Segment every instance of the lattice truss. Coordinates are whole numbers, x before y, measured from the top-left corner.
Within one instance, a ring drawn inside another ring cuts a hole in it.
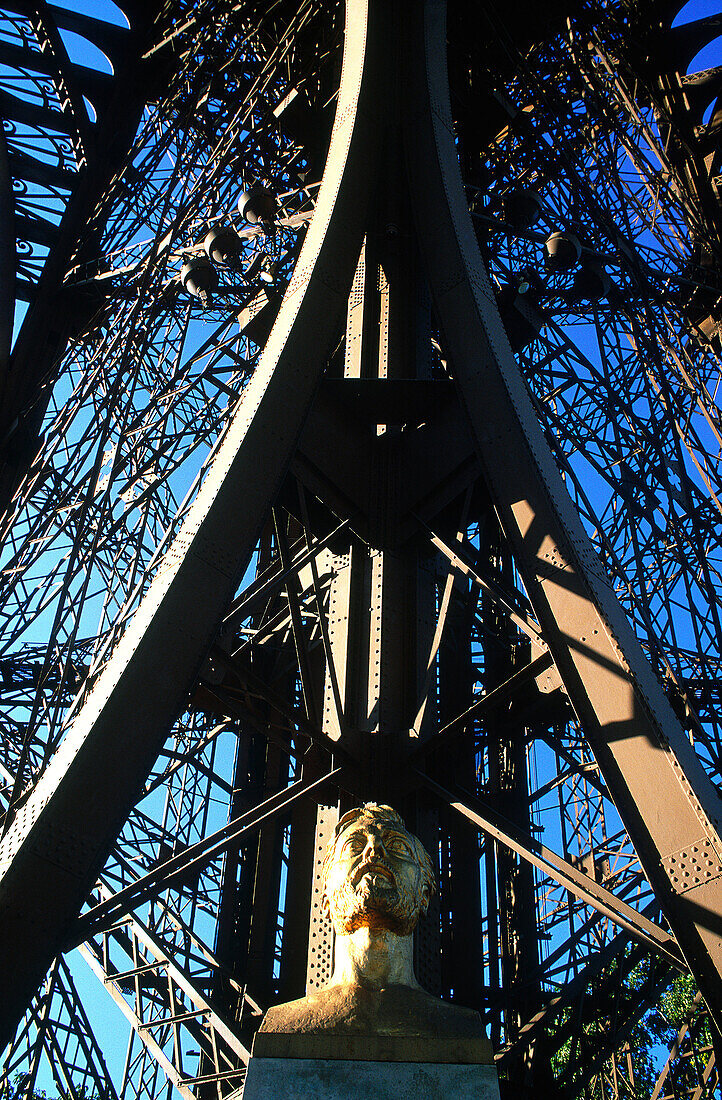
[[[331,0],[282,5],[218,1],[167,4],[142,42],[162,74],[140,108],[135,136],[87,211],[61,275],[77,309],[68,340],[48,356],[20,419],[40,426],[16,450],[25,467],[2,519],[0,673],[2,808],[14,815],[60,745],[66,726],[129,621],[197,491],[267,336],[313,210],[338,80],[342,10]],[[559,468],[643,647],[715,783],[722,782],[720,721],[720,456],[719,235],[708,213],[710,180],[694,178],[670,135],[669,91],[641,79],[628,43],[630,10],[620,3],[585,0],[572,22],[559,21],[541,45],[519,47],[498,27],[504,57],[496,68],[485,54],[470,68],[453,42],[463,15],[450,23],[462,159],[472,215],[514,347]],[[241,1085],[253,1031],[273,998],[300,995],[309,910],[290,918],[310,868],[302,847],[310,826],[301,763],[327,756],[321,689],[335,678],[327,619],[356,534],[348,517],[329,513],[291,476],[185,712],[176,725],[87,903],[68,955],[56,960],[4,1059],[5,1095],[54,1084],[71,1096],[226,1096]],[[472,480],[439,517],[417,518],[415,534],[433,580],[435,626],[421,719],[440,728],[419,764],[443,787],[465,774],[464,817],[441,798],[425,816],[441,882],[424,979],[429,990],[479,1007],[506,1068],[531,1052],[553,1065],[563,1095],[639,1096],[628,1038],[675,974],[659,909],[582,733],[538,644],[538,629],[482,491]],[[0,32],[0,92],[16,210],[18,296],[36,304],[92,146],[93,117],[81,103],[112,80],[68,62],[55,8],[5,4]],[[712,1096],[718,1077],[698,997],[675,1040],[653,1096]],[[181,276],[215,226],[236,231],[237,248],[205,303],[188,291]],[[125,1065],[109,1067],[97,1020],[112,1000],[128,1035]],[[260,181],[276,196],[271,224],[251,224],[237,212],[240,193]],[[554,270],[545,261],[546,241],[560,231],[577,241],[574,263]],[[482,134],[474,122],[476,98],[492,93],[498,122]],[[121,30],[74,25],[109,50],[123,41]],[[437,339],[431,351],[433,377],[454,376]]]

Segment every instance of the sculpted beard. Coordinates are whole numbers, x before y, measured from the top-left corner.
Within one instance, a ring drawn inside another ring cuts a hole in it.
[[[329,898],[330,916],[337,934],[351,934],[363,925],[378,929],[384,928],[400,936],[409,936],[416,926],[419,913],[418,900],[415,895],[396,880],[380,885],[373,879],[361,877],[355,886],[348,878]]]

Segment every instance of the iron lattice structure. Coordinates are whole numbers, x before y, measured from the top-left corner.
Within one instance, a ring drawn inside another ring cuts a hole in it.
[[[0,154],[0,413],[2,520],[2,884],[4,1095],[30,1094],[49,1074],[68,1096],[223,1098],[238,1089],[263,1009],[328,978],[333,942],[318,905],[320,855],[339,812],[363,797],[392,800],[434,854],[442,888],[417,945],[417,971],[427,990],[481,1010],[510,1090],[573,1097],[712,1097],[718,1084],[720,815],[720,354],[722,231],[718,184],[721,71],[695,71],[694,56],[719,33],[720,16],[672,27],[679,4],[665,0],[583,0],[574,7],[453,3],[448,14],[449,118],[439,5],[221,0],[124,2],[116,24],[37,2],[2,4],[0,96],[5,138]],[[634,1030],[688,967],[699,984],[655,1085],[639,1073]],[[128,1026],[125,1067],[109,1066],[104,1013]],[[113,73],[69,60],[75,35],[104,52]],[[473,375],[476,357],[497,364],[518,419],[492,378]],[[238,214],[241,191],[257,201]]]

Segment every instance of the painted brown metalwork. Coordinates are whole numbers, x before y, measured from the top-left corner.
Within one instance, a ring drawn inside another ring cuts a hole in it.
[[[5,1021],[10,1028],[55,952],[154,760],[168,724],[180,707],[250,557],[265,514],[290,461],[322,366],[321,354],[333,338],[336,313],[330,302],[345,302],[344,271],[349,282],[362,231],[367,188],[363,167],[372,157],[370,133],[378,118],[378,57],[372,53],[371,72],[366,57],[367,14],[361,7],[350,9],[343,76],[329,162],[312,226],[270,339],[203,491],[164,562],[133,626],[103,674],[41,782],[2,840],[0,862],[5,868],[2,882],[3,964],[8,980]],[[50,888],[56,901],[45,927],[41,899]],[[35,913],[34,949],[26,934],[30,912]]]
[[[17,261],[22,293],[35,299],[13,355],[30,366],[6,408],[32,421],[25,449],[16,446],[3,529],[2,772],[5,825],[0,931],[8,959],[7,1034],[30,1004],[6,1055],[5,1090],[34,1086],[52,1063],[56,1081],[113,1095],[115,1068],[104,1065],[86,1013],[64,1047],[77,955],[53,962],[55,951],[74,943],[130,1026],[122,1094],[225,1097],[236,1089],[263,1009],[329,980],[334,940],[318,899],[322,851],[339,813],[365,799],[393,802],[433,855],[441,888],[417,936],[415,968],[427,990],[481,1011],[511,1093],[608,1091],[620,1098],[642,1088],[631,1033],[688,963],[705,997],[690,1055],[681,1020],[655,1094],[689,1083],[676,1064],[700,1066],[695,1096],[711,1096],[718,1076],[706,1021],[719,1015],[720,872],[719,506],[716,220],[711,130],[700,119],[716,80],[687,77],[685,55],[715,32],[714,19],[677,34],[671,5],[581,2],[570,11],[519,3],[452,6],[446,34],[443,4],[348,3],[341,90],[342,10],[340,4],[170,3],[129,33],[71,13],[9,5],[5,64],[32,61],[36,102],[1,87],[8,118],[48,133],[57,158],[42,177],[65,212],[58,231],[38,225],[49,258]],[[70,64],[61,34],[83,33],[120,63],[112,79]],[[110,175],[82,185],[83,163],[113,118],[124,121]],[[135,89],[139,124],[122,107],[121,71],[148,75]],[[235,214],[241,189],[268,197],[260,222]],[[207,257],[204,242],[219,226],[236,258]],[[33,170],[8,131],[10,173]],[[82,94],[107,111],[95,130],[83,117]],[[183,274],[196,269],[211,281],[200,297]],[[87,235],[77,227],[95,203]]]

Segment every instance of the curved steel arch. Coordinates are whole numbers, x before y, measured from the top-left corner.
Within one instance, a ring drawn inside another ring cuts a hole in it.
[[[0,939],[5,987],[2,1037],[5,1042],[65,936],[150,769],[174,716],[180,711],[253,550],[266,515],[291,458],[348,295],[362,239],[383,100],[384,21],[378,11],[370,18],[364,3],[349,6],[341,87],[326,173],[313,220],[294,275],[265,350],[202,489],[139,610],[39,784],[0,844]],[[52,909],[42,903],[51,894]]]
[[[722,801],[701,765],[618,604],[555,465],[510,346],[473,232],[458,165],[445,70],[445,3],[426,0],[424,50],[427,86],[412,82],[414,71],[409,72],[407,112],[415,121],[406,131],[406,150],[417,225],[432,292],[485,477],[552,656],[645,869],[718,1025],[722,1028]],[[700,852],[710,863],[692,885],[684,876]]]
[[[7,371],[11,349],[15,303],[16,251],[14,207],[14,199],[8,157],[7,143],[4,134],[0,134],[0,376]]]
[[[442,195],[440,190],[436,190],[434,193],[437,199],[437,207],[429,211],[429,217],[425,219],[423,223],[424,233],[429,233],[434,230],[435,225],[439,210],[444,210],[446,203],[446,197]],[[555,649],[560,663],[564,668],[565,660],[564,648],[566,644],[566,639],[561,639],[561,641],[557,640],[555,643]],[[453,175],[456,171],[455,161],[450,153],[450,159],[449,163],[451,167],[451,177],[449,181],[449,195],[455,190],[455,182],[453,182]],[[527,574],[532,580],[529,581],[530,587],[534,588],[534,567],[535,563],[532,559],[527,567]],[[439,96],[435,106],[438,116],[444,116],[444,109],[442,109],[442,100],[445,97]],[[572,658],[567,664],[567,674],[569,679],[575,677],[576,670],[572,668],[573,660],[573,653]],[[509,438],[519,439],[519,433],[518,426],[512,425]],[[499,463],[494,461],[494,456],[492,453],[490,462],[488,457],[488,464],[495,470],[499,470]],[[452,295],[453,287],[445,287],[439,291],[441,297],[447,292]],[[434,252],[433,261],[430,266],[433,272],[438,262],[438,254]],[[513,533],[515,520],[509,518],[507,524],[507,529]],[[506,359],[505,365],[511,373],[515,372],[515,367]],[[460,235],[469,244],[468,234],[465,229]],[[539,606],[544,605],[544,594],[538,595]],[[584,687],[583,682],[580,690],[577,686],[577,694],[579,698],[583,693]],[[531,435],[534,431],[533,420],[529,426],[528,431]],[[427,163],[424,161],[423,170],[427,174]],[[469,363],[469,374],[473,369],[473,363]],[[478,333],[478,328],[472,328],[471,333]],[[546,576],[540,586],[544,586],[544,581],[550,580]],[[484,450],[483,445],[479,446],[483,456]],[[160,658],[158,658],[158,663],[162,662],[163,658],[162,653]],[[551,470],[551,477],[557,476],[553,470]],[[452,346],[453,334],[452,332],[452,338],[449,342],[449,345]],[[500,359],[504,359],[503,351],[500,355]],[[448,117],[445,116],[446,125],[448,125]],[[490,474],[490,479],[493,483],[494,477]],[[529,554],[530,559],[534,558],[534,554]],[[518,391],[523,397],[523,390]],[[626,677],[623,669],[623,679]],[[460,283],[464,282],[463,275]],[[522,550],[522,559],[525,553]],[[493,309],[490,308],[490,312],[493,313]],[[415,105],[415,112],[417,109],[417,105]],[[425,123],[428,124],[428,118]],[[627,697],[633,697],[628,694]]]

